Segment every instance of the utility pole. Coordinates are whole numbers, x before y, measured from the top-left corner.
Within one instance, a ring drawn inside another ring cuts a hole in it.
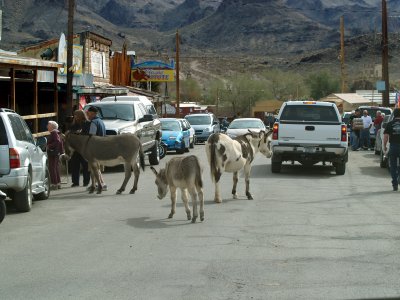
[[[74,18],[75,0],[69,0],[68,17],[68,22],[67,45],[67,89],[66,93],[67,97],[66,102],[66,116],[72,116],[73,98],[72,90],[73,76],[73,67],[72,69],[73,61],[73,26]],[[60,120],[63,122],[65,120]]]
[[[179,118],[180,116],[180,92],[179,85],[180,81],[179,76],[179,33],[177,29],[176,34],[176,117]]]
[[[382,0],[382,74],[382,78],[385,83],[385,89],[382,94],[382,106],[385,107],[389,107],[389,81],[388,58],[388,39],[387,16],[387,9],[386,0]]]
[[[345,60],[344,41],[344,18],[342,15],[340,18],[340,28],[341,36],[340,41],[341,49],[340,53],[341,69],[341,92],[344,93],[346,92],[346,77]]]

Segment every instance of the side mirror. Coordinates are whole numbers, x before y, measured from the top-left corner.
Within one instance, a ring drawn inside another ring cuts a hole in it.
[[[139,123],[145,122],[149,122],[154,120],[154,116],[151,114],[147,114],[145,115],[141,118],[139,119]]]
[[[213,124],[214,125],[218,125],[220,123],[218,121],[214,121]]]

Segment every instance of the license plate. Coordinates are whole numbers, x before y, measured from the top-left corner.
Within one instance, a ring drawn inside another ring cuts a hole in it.
[[[305,153],[315,153],[316,151],[317,150],[313,147],[305,147],[304,150]]]

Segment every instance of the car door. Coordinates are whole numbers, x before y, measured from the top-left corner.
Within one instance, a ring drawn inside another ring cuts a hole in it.
[[[190,131],[188,126],[187,125],[187,121],[183,120],[179,120],[181,125],[183,137],[185,143],[185,147],[188,148],[189,148],[190,140]]]
[[[8,138],[5,125],[3,120],[1,116],[0,117],[0,175],[4,175],[9,174],[10,170],[9,151]]]

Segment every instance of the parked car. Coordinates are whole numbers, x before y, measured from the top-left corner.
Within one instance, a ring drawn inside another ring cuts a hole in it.
[[[167,150],[172,151],[170,150],[175,150],[176,152],[181,154],[189,151],[189,137],[190,135],[189,130],[183,127],[182,122],[175,118],[161,118],[162,138],[162,142],[167,146]]]
[[[376,116],[376,112],[379,110],[380,111],[386,115],[390,115],[392,113],[392,109],[387,107],[369,106],[361,106],[358,108],[362,111],[361,112],[364,110],[367,110],[370,117],[371,117],[372,121],[374,121]],[[370,130],[370,135],[371,145],[374,145],[375,143],[376,135],[374,126],[372,126]]]
[[[111,97],[115,101],[111,101],[108,99],[103,99],[102,101],[90,103],[83,108],[86,110],[91,106],[95,106],[99,111],[98,115],[103,121],[105,125],[107,135],[114,135],[126,133],[136,134],[140,139],[144,152],[148,155],[149,161],[151,165],[158,165],[160,160],[160,155],[161,125],[159,119],[152,114],[150,114],[141,101],[132,99],[128,100],[122,96],[115,97]]]
[[[0,108],[0,190],[4,192],[14,203],[15,208],[21,212],[26,212],[31,210],[33,200],[44,200],[48,198],[50,194],[50,176],[48,168],[48,159],[45,151],[46,143],[46,138],[42,137],[36,140],[33,136],[29,128],[23,118],[15,112],[9,109]]]
[[[229,125],[226,131],[226,134],[232,138],[248,133],[248,130],[251,130],[253,132],[267,131],[265,126],[264,124],[260,119],[256,118],[240,118],[232,121]]]
[[[180,122],[182,122],[184,128],[187,128],[189,131],[190,136],[189,141],[189,146],[190,148],[194,148],[194,144],[196,143],[196,136],[195,131],[194,129],[186,119],[179,119]]]
[[[5,201],[6,197],[7,197],[5,193],[3,193],[0,189],[0,223],[2,223],[2,221],[3,221],[6,214],[6,206]]]
[[[205,142],[212,133],[220,132],[220,126],[218,118],[214,114],[210,113],[201,113],[195,114],[186,115],[185,118],[195,130],[196,138],[196,142]]]

